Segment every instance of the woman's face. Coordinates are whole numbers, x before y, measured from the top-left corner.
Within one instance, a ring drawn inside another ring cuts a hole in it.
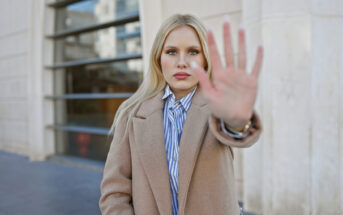
[[[191,68],[191,62],[193,61],[203,68],[205,67],[205,59],[200,41],[196,32],[194,29],[188,26],[182,26],[174,29],[170,32],[165,41],[163,47],[161,55],[161,62],[162,72],[165,79],[168,84],[175,95],[176,99],[179,99],[185,96],[194,89],[198,82],[198,80],[195,74]]]

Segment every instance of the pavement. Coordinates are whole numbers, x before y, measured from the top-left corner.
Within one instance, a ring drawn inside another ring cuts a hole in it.
[[[102,177],[103,162],[92,161],[73,157],[55,156],[46,161],[40,162],[30,162],[27,157],[11,153],[5,152],[0,150],[0,215],[82,215],[101,215],[98,205],[98,201],[100,197],[100,185]],[[243,215],[253,215],[253,214],[243,211]],[[240,202],[241,207],[244,205]]]
[[[100,185],[102,177],[102,172],[98,170],[89,168],[85,168],[53,161],[35,162],[29,161],[27,157],[22,156],[2,151],[0,151],[0,215],[21,215],[25,214],[30,215],[94,215],[101,214],[98,205],[98,201],[100,197]]]

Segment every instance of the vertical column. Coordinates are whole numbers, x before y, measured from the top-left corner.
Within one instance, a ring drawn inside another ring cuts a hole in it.
[[[30,31],[29,42],[29,61],[28,86],[28,135],[30,151],[29,154],[31,160],[41,160],[45,158],[44,143],[44,135],[43,112],[43,92],[42,82],[43,84],[42,76],[43,78],[42,69],[42,43],[43,39],[42,26],[43,16],[44,0],[37,1],[33,0],[30,3],[30,15],[31,19],[29,33]]]
[[[262,0],[261,27],[263,44],[265,48],[265,57],[263,73],[261,77],[260,96],[258,107],[262,108],[262,118],[264,126],[264,132],[262,136],[262,164],[259,164],[256,147],[246,151],[244,158],[244,199],[247,210],[258,212],[258,184],[261,176],[263,214],[341,214],[343,210],[343,149],[342,145],[343,133],[343,65],[342,61],[343,39],[343,2],[339,0],[323,1],[318,0],[306,1],[280,1]],[[252,17],[258,10],[256,5],[252,12],[253,2],[245,0],[243,4],[243,18],[247,31],[252,31],[251,23]],[[254,38],[248,38],[248,43],[253,42]]]
[[[342,168],[342,118],[343,117],[342,94],[343,90],[342,85],[343,69],[342,65],[343,35],[343,2],[340,0],[334,0],[326,1],[312,0],[312,18],[313,28],[312,32],[313,38],[312,43],[313,51],[312,84],[312,143],[312,208],[313,214],[324,214],[331,215],[343,213],[342,206]]]
[[[243,202],[245,211],[252,211],[258,214],[262,213],[262,188],[263,180],[262,182],[263,171],[262,166],[263,134],[257,143],[252,147],[243,150],[243,166],[241,167],[243,170]],[[255,60],[257,47],[262,44],[261,31],[261,0],[243,0],[242,5],[242,21],[243,27],[246,31],[247,50],[248,58],[248,65],[247,67],[250,72]],[[262,111],[263,104],[261,102],[263,85],[259,84],[259,92],[255,107],[262,119],[264,115]],[[261,74],[264,74],[264,69],[262,69]],[[260,82],[261,84],[261,77]]]
[[[141,29],[141,35],[144,65],[144,69],[145,75],[148,70],[149,64],[150,52],[155,36],[162,21],[162,0],[139,0],[140,21]]]
[[[27,78],[28,74],[27,69],[29,61],[27,56],[30,52],[28,48],[29,21],[29,5],[28,1],[18,0],[6,1],[1,1],[0,18],[0,98],[0,149],[20,154],[27,155],[28,151],[28,115],[27,106],[28,102],[27,93]]]
[[[44,14],[44,20],[42,24],[44,31],[42,31],[42,35],[43,39],[42,41],[43,45],[42,50],[43,53],[42,60],[43,95],[53,95],[54,93],[58,93],[60,89],[56,89],[56,87],[62,88],[54,83],[54,77],[55,71],[45,69],[44,66],[47,65],[54,65],[55,48],[59,47],[54,45],[54,40],[44,38],[45,35],[51,35],[55,33],[55,21],[56,13],[55,9],[48,7],[44,6],[42,9]],[[55,103],[53,100],[43,99],[43,108],[44,138],[44,146],[45,156],[51,155],[56,153],[58,147],[57,142],[58,135],[55,134],[58,132],[52,129],[44,128],[47,125],[51,125],[55,124],[55,116],[58,116],[58,114],[63,114],[59,116],[64,116],[65,107],[58,111],[55,107]]]
[[[311,210],[310,206],[311,198],[311,170],[310,166],[311,158],[311,79],[311,29],[310,2],[303,0],[282,1],[278,0],[262,0],[262,38],[265,49],[265,55],[264,68],[262,76],[262,108],[265,131],[263,135],[263,214],[309,214]]]
[[[343,62],[339,60],[340,64],[339,73],[340,85],[339,92],[341,92],[340,95],[340,106],[339,111],[340,109],[339,116],[340,116],[339,123],[340,144],[340,169],[339,167],[340,173],[340,188],[339,186],[340,194],[340,212],[343,213],[343,92]],[[343,57],[343,37],[341,36],[340,39],[340,43],[339,47],[340,51],[340,59],[342,59]],[[341,18],[340,25],[340,35],[341,35],[343,35],[343,21]]]

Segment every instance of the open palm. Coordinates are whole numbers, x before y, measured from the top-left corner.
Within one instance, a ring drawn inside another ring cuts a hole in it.
[[[258,78],[261,68],[263,56],[263,49],[260,45],[258,49],[254,66],[251,73],[247,73],[246,68],[246,53],[245,34],[243,29],[239,29],[239,40],[238,65],[236,66],[234,62],[234,54],[231,43],[230,24],[226,21],[223,26],[224,34],[224,50],[226,66],[222,65],[212,31],[208,31],[208,42],[212,67],[213,76],[212,83],[203,69],[196,65],[192,65],[197,75],[205,97],[209,104],[212,112],[215,116],[223,120],[232,127],[239,129],[243,127],[245,123],[249,120],[253,112],[253,109],[257,94],[258,82]]]

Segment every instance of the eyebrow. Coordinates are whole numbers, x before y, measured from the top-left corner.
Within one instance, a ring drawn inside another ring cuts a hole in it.
[[[201,46],[193,45],[186,48],[190,48],[201,49]],[[170,46],[172,45],[164,47],[164,49],[170,49],[171,48],[178,49],[178,47],[174,46]]]

